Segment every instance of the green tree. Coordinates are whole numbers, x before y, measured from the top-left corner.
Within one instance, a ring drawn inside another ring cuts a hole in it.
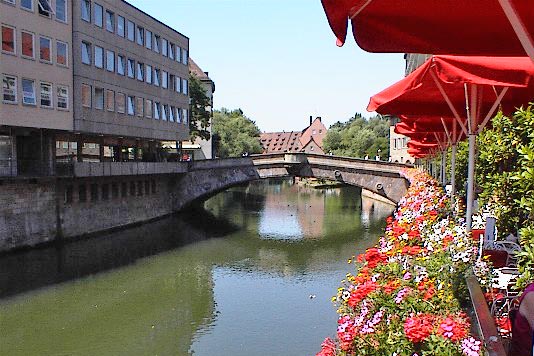
[[[211,103],[210,99],[206,94],[206,92],[200,81],[195,74],[190,73],[189,80],[189,91],[191,108],[189,125],[190,135],[190,141],[194,141],[198,137],[199,137],[205,140],[209,140],[211,135],[209,130],[211,118]]]
[[[231,110],[223,108],[220,110],[215,110],[213,118],[213,132],[218,138],[218,147],[216,148],[217,156],[221,158],[242,156],[244,154],[262,153],[259,137],[260,131],[255,122],[245,116],[241,109]]]
[[[353,117],[346,122],[337,122],[330,127],[323,142],[325,152],[331,152],[336,155],[362,158],[367,155],[373,158],[379,152],[383,158],[389,151],[389,120],[380,116],[376,116],[369,119],[364,118],[360,113],[356,113]]]

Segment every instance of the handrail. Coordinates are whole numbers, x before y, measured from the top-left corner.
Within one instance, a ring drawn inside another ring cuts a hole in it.
[[[467,284],[476,318],[481,338],[484,343],[489,356],[506,356],[506,351],[499,335],[493,318],[491,314],[481,288],[475,276],[471,275],[466,278]]]

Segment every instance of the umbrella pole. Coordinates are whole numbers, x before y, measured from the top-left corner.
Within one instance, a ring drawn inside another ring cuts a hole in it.
[[[454,210],[455,199],[456,187],[455,177],[456,165],[456,157],[457,145],[453,143],[452,147],[451,160],[451,205]]]
[[[475,155],[476,137],[476,133],[470,133],[468,138],[469,142],[469,148],[468,169],[467,186],[466,219],[466,223],[467,231],[471,231],[472,225],[472,219],[474,196],[474,183],[475,161]]]
[[[530,58],[534,64],[534,39],[530,35],[524,23],[521,19],[516,9],[513,5],[510,0],[498,0],[502,8],[512,27],[523,47],[526,53]]]
[[[441,171],[442,185],[445,186],[446,184],[446,151],[444,150],[442,151],[441,164]]]

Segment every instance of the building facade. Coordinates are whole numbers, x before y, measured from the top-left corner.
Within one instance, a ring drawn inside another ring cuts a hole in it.
[[[71,0],[0,0],[0,15],[2,46],[0,57],[0,75],[2,75],[2,99],[0,103],[0,175],[15,176],[22,174],[47,174],[53,171],[54,149],[54,133],[58,131],[73,131],[73,90],[72,21]]]

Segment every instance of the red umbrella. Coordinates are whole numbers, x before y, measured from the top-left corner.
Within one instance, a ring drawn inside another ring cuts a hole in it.
[[[475,136],[492,117],[499,106],[506,113],[512,113],[516,107],[527,103],[534,98],[534,64],[526,57],[475,57],[453,56],[433,56],[416,70],[398,82],[371,98],[368,110],[383,114],[427,115],[433,117],[454,117],[464,132],[469,135],[468,194],[466,214],[468,230],[470,228],[473,196]],[[467,119],[467,125],[463,124]]]
[[[340,46],[345,42],[349,19],[352,23],[352,29],[355,40],[362,49],[371,52],[385,52],[472,55],[501,56],[522,56],[526,54],[534,60],[534,6],[531,0],[466,0],[462,1],[440,0],[322,0],[323,5],[327,18]]]

